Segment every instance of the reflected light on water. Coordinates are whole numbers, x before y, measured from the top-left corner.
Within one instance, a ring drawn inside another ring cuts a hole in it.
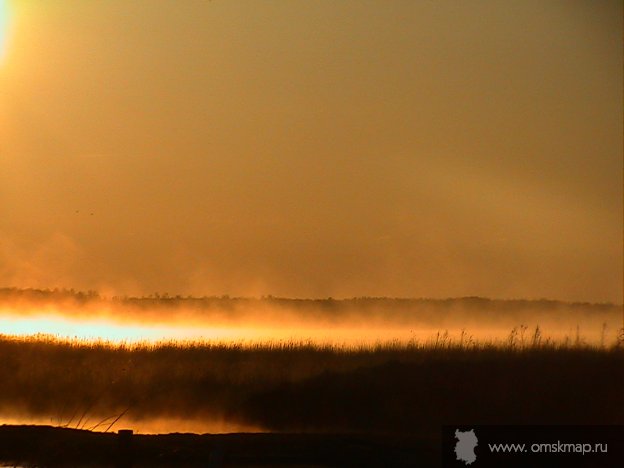
[[[149,323],[124,320],[105,316],[94,318],[70,317],[48,312],[38,314],[18,315],[9,310],[0,311],[0,335],[23,338],[43,335],[62,340],[104,341],[110,344],[153,344],[162,342],[193,343],[205,342],[231,344],[279,343],[280,342],[343,346],[368,346],[383,343],[405,344],[410,342],[431,343],[441,339],[466,344],[482,342],[504,343],[510,337],[511,327],[450,328],[441,330],[436,328],[409,326],[361,326],[344,324],[340,326],[318,326],[304,325],[280,326],[276,324],[252,325],[243,323],[213,324],[208,321],[188,320],[176,320]],[[564,327],[540,327],[542,336],[556,342],[570,342],[578,339],[580,330],[582,340],[589,344],[598,344],[604,340],[611,341],[614,327],[605,335],[603,330],[588,326],[578,329],[571,325]],[[526,336],[517,335],[516,340],[525,340],[528,345],[535,326],[525,329]]]
[[[113,342],[150,342],[168,340],[224,340],[230,338],[233,333],[231,329],[221,328],[185,326],[176,324],[168,325],[149,325],[137,323],[118,323],[105,319],[78,319],[59,316],[40,316],[22,317],[0,316],[0,330],[2,334],[16,336],[28,336],[36,334],[51,335],[60,338],[87,340],[103,340]]]
[[[102,340],[112,343],[154,343],[166,341],[195,342],[209,341],[222,343],[261,342],[301,342],[321,344],[372,344],[382,341],[390,341],[397,340],[404,343],[417,337],[415,332],[409,329],[328,328],[300,327],[252,327],[236,325],[224,326],[213,326],[201,322],[188,325],[180,322],[173,322],[169,324],[147,324],[128,322],[118,322],[108,319],[84,319],[45,315],[23,317],[0,315],[0,333],[4,335],[23,337],[38,335],[47,335],[62,339],[75,339],[87,341]]]
[[[248,433],[261,432],[267,432],[266,430],[256,426],[218,419],[204,419],[161,417],[136,419],[131,417],[123,417],[108,432],[115,432],[121,428],[130,427],[138,434],[190,433],[200,434],[209,433],[215,434],[244,432]],[[3,414],[0,410],[0,425],[37,425],[64,426],[66,422],[53,417],[19,416],[8,414]],[[81,428],[89,429],[98,423],[97,417],[93,420],[87,419],[81,423]],[[95,432],[104,432],[109,425],[110,421],[94,429]],[[75,425],[69,427],[75,428]]]

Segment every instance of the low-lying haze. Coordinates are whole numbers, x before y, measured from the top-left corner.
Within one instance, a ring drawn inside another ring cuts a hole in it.
[[[559,302],[555,301],[504,301],[473,297],[443,300],[417,299],[369,298],[310,300],[278,298],[182,297],[105,298],[93,293],[88,294],[66,291],[6,290],[0,290],[0,329],[5,336],[26,337],[45,335],[63,340],[107,341],[114,345],[122,343],[153,343],[173,341],[182,345],[202,342],[253,345],[272,343],[331,345],[353,347],[363,346],[367,347],[392,342],[404,344],[415,343],[426,345],[450,341],[471,345],[475,343],[517,344],[524,346],[556,342],[609,346],[615,343],[623,325],[624,311],[622,305]]]

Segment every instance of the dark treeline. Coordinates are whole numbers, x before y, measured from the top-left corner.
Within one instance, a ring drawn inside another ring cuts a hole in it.
[[[213,296],[208,297],[172,296],[165,293],[141,297],[104,297],[94,291],[81,292],[70,289],[32,289],[0,288],[0,305],[16,314],[35,314],[40,310],[48,309],[67,316],[93,316],[104,315],[121,317],[128,320],[199,321],[212,324],[298,326],[319,326],[414,327],[442,330],[468,328],[472,330],[487,326],[508,329],[523,326],[570,330],[580,326],[583,332],[590,329],[596,334],[600,329],[613,335],[614,331],[622,327],[624,307],[616,304],[568,302],[544,299],[537,300],[519,299],[504,300],[475,297],[438,299],[374,297],[303,299],[266,296],[257,298],[249,297]]]
[[[107,302],[144,308],[175,307],[206,308],[235,308],[239,306],[260,305],[279,306],[291,309],[321,309],[338,311],[343,309],[390,308],[399,310],[423,307],[433,307],[439,309],[450,309],[454,308],[488,310],[522,310],[530,308],[542,310],[579,309],[600,311],[621,310],[623,305],[608,303],[570,302],[548,299],[493,299],[475,296],[442,299],[424,298],[372,297],[367,296],[339,299],[331,298],[289,298],[270,296],[255,297],[207,296],[197,297],[156,293],[146,296],[120,296],[106,297],[93,290],[85,291],[77,291],[73,289],[41,289],[5,287],[0,289],[0,303],[24,301],[36,303],[46,303],[68,301],[79,303]]]

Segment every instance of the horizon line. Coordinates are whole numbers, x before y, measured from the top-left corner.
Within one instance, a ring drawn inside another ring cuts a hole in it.
[[[297,301],[328,301],[343,302],[357,300],[390,300],[442,302],[447,301],[464,301],[475,300],[494,302],[545,302],[572,305],[594,305],[624,307],[624,302],[620,303],[609,301],[589,301],[556,299],[543,297],[537,298],[526,298],[510,297],[506,298],[471,295],[439,297],[413,296],[382,296],[370,295],[335,297],[331,296],[317,297],[292,297],[269,294],[263,294],[258,296],[248,295],[217,294],[207,295],[177,294],[166,292],[157,292],[140,295],[125,294],[121,295],[105,295],[96,290],[79,290],[72,288],[59,287],[47,288],[2,286],[0,292],[28,292],[52,294],[63,294],[75,296],[83,296],[105,300],[191,300],[217,299],[222,300],[274,300]]]

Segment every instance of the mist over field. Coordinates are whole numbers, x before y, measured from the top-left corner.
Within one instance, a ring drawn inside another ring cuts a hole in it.
[[[58,0],[50,1],[0,0],[0,465],[62,467],[95,466],[96,452],[118,456],[115,466],[132,467],[130,441],[147,441],[151,448],[136,468],[153,465],[165,451],[178,461],[189,455],[197,466],[292,466],[296,450],[300,466],[429,466],[438,450],[443,424],[624,424],[624,140],[624,7],[621,0],[481,0],[477,2],[376,0],[212,0]],[[201,433],[238,433],[232,437],[197,436]],[[81,444],[56,443],[68,434]],[[164,432],[194,432],[188,439]],[[134,437],[122,427],[153,436]],[[223,440],[235,441],[224,456]]]
[[[141,433],[170,432],[297,432],[425,434],[436,438],[440,425],[458,419],[483,424],[621,424],[624,420],[620,399],[624,386],[622,347],[617,345],[591,346],[582,341],[557,342],[515,339],[496,345],[443,338],[428,344],[394,342],[369,346],[350,347],[291,342],[245,344],[175,343],[118,345],[80,341],[58,341],[43,337],[24,339],[1,337],[0,356],[4,364],[0,371],[4,384],[0,389],[0,417],[9,424],[44,424],[105,432],[129,426]]]
[[[436,300],[430,299],[374,298],[367,297],[347,299],[294,299],[271,297],[256,298],[206,297],[200,298],[163,295],[147,297],[103,297],[95,292],[2,289],[0,293],[0,319],[4,334],[22,336],[45,334],[59,338],[79,338],[95,340],[150,342],[172,340],[186,341],[241,342],[294,341],[357,346],[394,341],[405,343],[412,341],[430,342],[443,336],[455,339],[502,342],[516,334],[522,340],[582,341],[586,343],[604,345],[614,342],[622,325],[624,311],[621,305],[610,304],[572,303],[548,300],[494,300],[476,297]]]
[[[172,296],[157,294],[147,297],[105,297],[93,291],[18,289],[0,288],[0,356],[5,364],[5,379],[14,378],[0,393],[0,416],[5,423],[50,424],[105,432],[118,424],[129,426],[142,433],[180,432],[257,432],[292,430],[353,431],[372,430],[408,432],[428,431],[444,418],[443,403],[431,392],[457,379],[465,390],[497,401],[497,387],[512,377],[542,380],[553,366],[589,366],[582,372],[591,372],[594,360],[600,360],[600,372],[614,373],[616,387],[620,386],[621,344],[618,340],[624,312],[622,304],[571,303],[549,300],[497,300],[475,297],[440,299],[377,298],[313,299]],[[397,409],[386,408],[374,418],[359,420],[358,411],[380,397],[400,402],[413,421],[409,423],[400,417]],[[406,395],[419,392],[440,411],[425,417]],[[359,402],[352,409],[334,407],[345,397],[335,393],[346,385]],[[536,410],[546,421],[564,420],[560,410],[546,411],[547,399]],[[569,368],[574,386],[590,385],[587,378]],[[473,376],[488,373],[487,387],[474,386]],[[300,405],[316,408],[317,416],[295,410]],[[368,382],[369,391],[357,390],[358,381]],[[566,379],[546,385],[570,385]],[[406,397],[393,396],[400,386]],[[456,407],[457,414],[466,414],[467,408]],[[328,395],[319,399],[315,396],[320,389]],[[405,381],[406,371],[416,381]],[[587,421],[597,416],[588,410]],[[528,391],[521,386],[511,393]]]

